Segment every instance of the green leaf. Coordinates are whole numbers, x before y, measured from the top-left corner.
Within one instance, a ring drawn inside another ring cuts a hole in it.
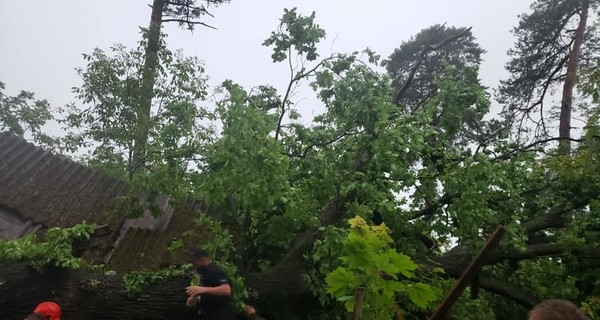
[[[328,275],[327,274],[326,280],[328,287],[327,292],[331,294],[341,296],[345,296],[345,293],[351,292],[354,288],[358,287],[359,283],[359,279],[354,273],[349,270],[345,268],[337,268],[337,269]]]
[[[417,283],[413,284],[406,285],[406,291],[412,303],[413,303],[420,308],[424,309],[428,307],[430,303],[437,299],[435,292],[429,285],[421,283]]]

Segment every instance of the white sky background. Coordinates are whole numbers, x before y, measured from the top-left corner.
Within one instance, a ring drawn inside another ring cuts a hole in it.
[[[283,91],[289,78],[287,64],[273,64],[270,59],[271,49],[261,46],[262,41],[277,27],[284,8],[298,7],[299,12],[307,15],[316,10],[316,22],[326,30],[328,37],[321,45],[321,55],[327,55],[331,51],[345,53],[369,47],[385,58],[404,41],[422,29],[437,23],[446,23],[450,26],[472,26],[474,34],[486,53],[480,74],[483,84],[493,88],[507,75],[504,66],[507,60],[506,51],[511,48],[515,40],[510,31],[518,22],[517,15],[528,10],[531,0],[424,0],[420,1],[378,0],[363,1],[351,0],[232,0],[231,3],[212,9],[215,18],[206,17],[205,21],[219,29],[215,30],[199,27],[192,34],[170,23],[165,30],[168,35],[167,42],[171,49],[182,48],[185,55],[194,55],[205,61],[206,71],[213,87],[228,78],[248,88],[263,84],[270,84]],[[45,98],[54,106],[61,106],[74,100],[70,88],[81,83],[73,68],[84,66],[81,53],[89,53],[96,47],[108,49],[111,44],[122,43],[129,48],[134,47],[139,39],[139,26],[147,26],[150,18],[149,0],[0,0],[0,80],[7,85],[7,94],[14,95],[21,89],[34,92],[37,98]],[[297,99],[309,98],[300,102],[298,107],[306,122],[322,108],[316,102],[310,89],[304,88],[296,95]]]

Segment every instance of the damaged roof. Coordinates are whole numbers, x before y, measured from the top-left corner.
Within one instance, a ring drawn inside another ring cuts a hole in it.
[[[134,269],[133,260],[147,268],[158,267],[163,261],[169,244],[173,238],[189,227],[194,216],[200,212],[213,211],[201,202],[190,200],[175,207],[170,204],[167,196],[159,196],[154,199],[160,210],[160,214],[156,219],[148,209],[139,218],[128,218],[128,212],[121,212],[114,205],[117,199],[131,191],[126,181],[113,178],[99,171],[91,169],[64,156],[55,154],[31,143],[20,137],[6,133],[0,133],[0,239],[12,239],[28,235],[42,229],[53,227],[71,227],[83,221],[100,225],[111,232],[104,232],[104,245],[95,244],[97,252],[90,255],[90,259],[99,262],[122,266],[122,269]],[[141,233],[149,236],[140,238]],[[178,215],[177,219],[173,219],[173,215]]]

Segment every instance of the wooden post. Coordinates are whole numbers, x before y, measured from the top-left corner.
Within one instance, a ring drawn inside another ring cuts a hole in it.
[[[396,320],[404,320],[404,317],[401,310],[398,306],[399,305],[394,304],[393,307],[394,313],[396,317]]]
[[[451,307],[461,295],[465,288],[480,271],[483,265],[487,253],[499,244],[501,237],[506,233],[506,229],[501,225],[499,225],[494,232],[488,239],[486,243],[452,288],[447,294],[433,314],[429,319],[432,320],[442,320],[450,309]]]
[[[359,288],[355,290],[354,299],[354,303],[353,320],[361,320],[362,316],[364,297],[364,289],[360,288]]]

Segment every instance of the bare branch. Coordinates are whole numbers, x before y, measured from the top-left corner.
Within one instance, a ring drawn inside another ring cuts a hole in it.
[[[163,23],[168,22],[177,22],[181,24],[197,25],[201,25],[216,30],[217,28],[207,24],[203,22],[186,20],[184,19],[179,19],[174,18],[170,19],[163,19],[162,21]]]
[[[568,253],[572,253],[585,258],[600,259],[600,249],[594,246],[580,247],[574,247],[570,245],[562,243],[544,243],[538,244],[529,245],[524,251],[513,251],[505,253],[500,252],[490,255],[489,259],[485,260],[487,265],[494,264],[509,260],[525,260],[540,257],[562,256]]]
[[[284,97],[281,102],[280,107],[281,111],[278,119],[277,126],[275,133],[275,140],[278,140],[280,132],[282,127],[282,123],[285,113],[286,109],[286,105],[295,82],[297,81],[294,75],[294,68],[292,64],[292,50],[290,46],[288,49],[288,60],[290,72],[290,80],[287,87]]]
[[[288,52],[289,65],[290,71],[290,80],[287,87],[286,92],[280,106],[281,110],[281,114],[279,116],[277,126],[275,133],[275,140],[278,140],[281,130],[281,123],[282,123],[288,101],[293,88],[298,82],[304,78],[312,75],[319,68],[326,62],[333,59],[337,57],[337,55],[326,58],[322,60],[316,65],[311,69],[305,72],[300,72],[294,77],[294,69],[291,62],[291,47]]]
[[[445,194],[432,204],[431,205],[427,205],[422,209],[416,212],[410,217],[409,216],[409,220],[414,220],[422,217],[427,216],[433,215],[434,212],[445,205],[451,204],[453,197],[448,194]]]
[[[497,156],[490,160],[493,162],[501,160],[507,160],[514,156],[520,152],[538,151],[540,150],[531,150],[531,148],[551,142],[556,141],[567,139],[573,142],[583,142],[583,139],[567,138],[562,138],[554,137],[552,138],[544,139],[533,142],[528,145],[516,148],[503,154]]]
[[[186,8],[189,10],[198,10],[203,12],[203,13],[208,15],[214,18],[214,15],[213,15],[207,11],[207,9],[203,6],[193,6],[189,4],[183,3],[177,3],[169,1],[165,1],[164,3],[169,5],[185,7]]]
[[[319,143],[312,143],[307,146],[304,150],[301,155],[302,158],[304,158],[310,150],[314,147],[323,147],[334,143],[342,139],[342,138],[357,135],[365,132],[367,130],[359,130],[361,131],[353,132],[345,131],[343,132],[339,135],[327,141]]]

